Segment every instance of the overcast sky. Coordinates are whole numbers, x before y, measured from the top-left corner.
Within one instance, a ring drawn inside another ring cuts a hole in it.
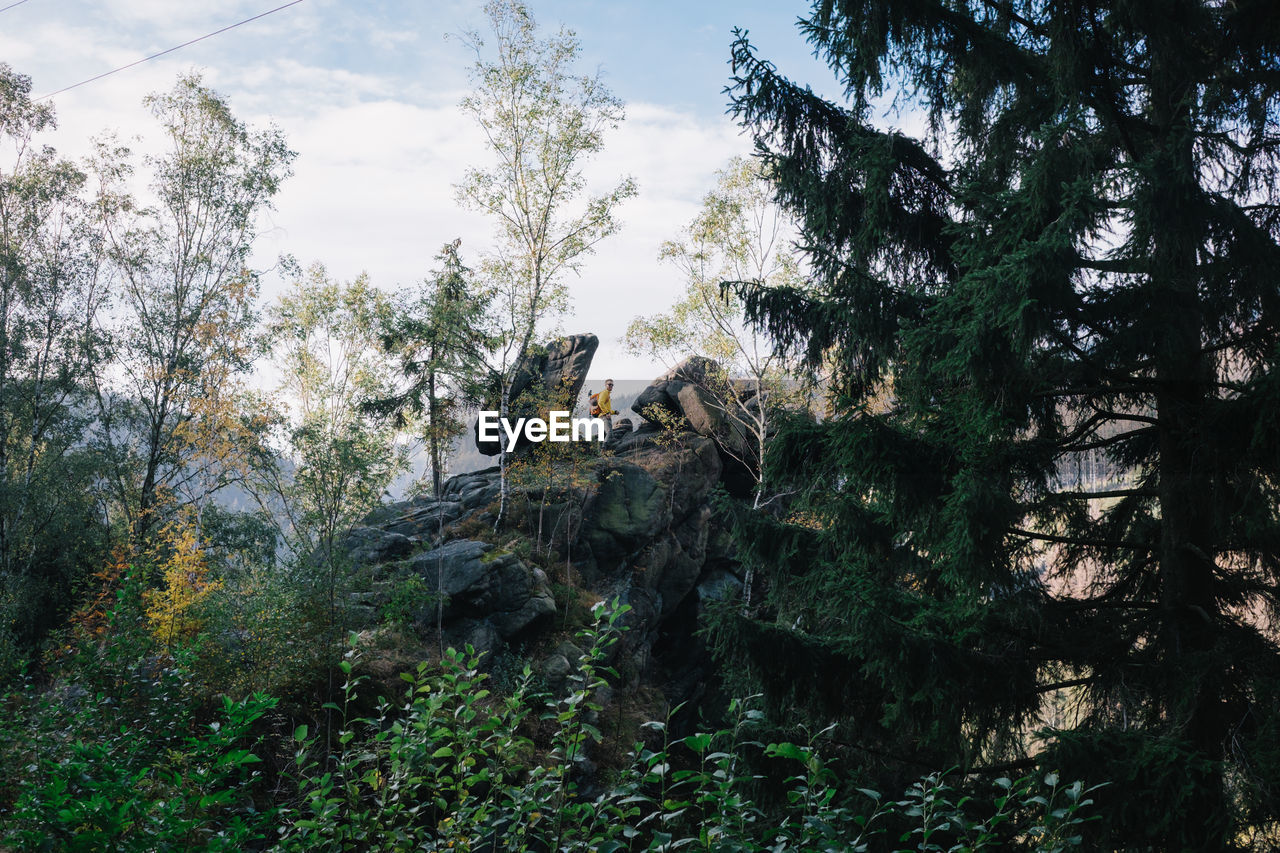
[[[484,27],[480,1],[304,0],[290,8],[54,98],[60,129],[48,140],[66,156],[83,156],[90,137],[110,127],[124,137],[156,138],[154,123],[141,104],[144,94],[168,89],[179,73],[197,69],[249,124],[279,124],[299,156],[257,248],[257,264],[266,269],[281,252],[295,255],[304,265],[318,259],[343,280],[367,270],[376,285],[389,290],[413,286],[427,273],[441,244],[460,236],[467,261],[491,244],[491,223],[456,206],[452,189],[470,163],[487,162],[478,132],[456,106],[468,87],[467,72],[473,57],[456,34]],[[607,139],[607,151],[587,171],[600,187],[627,173],[636,177],[641,193],[622,208],[623,231],[603,244],[570,286],[574,304],[562,325],[566,332],[595,332],[602,341],[591,375],[648,378],[662,366],[625,355],[618,341],[633,316],[661,311],[676,299],[682,284],[674,270],[657,262],[657,248],[693,216],[718,167],[751,147],[724,111],[731,28],[746,27],[763,54],[795,78],[827,87],[832,77],[814,60],[793,24],[808,5],[788,0],[609,2],[586,0],[536,0],[530,6],[543,31],[564,25],[576,30],[582,44],[581,72],[601,70],[610,88],[627,103],[627,121]],[[0,13],[0,59],[33,78],[34,95],[43,95],[281,5],[283,0],[28,0]],[[275,278],[267,282],[268,297],[282,286]]]

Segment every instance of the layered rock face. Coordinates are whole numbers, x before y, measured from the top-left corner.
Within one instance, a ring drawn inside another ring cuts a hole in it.
[[[710,496],[726,479],[724,442],[734,438],[698,393],[697,383],[677,372],[658,378],[641,396],[637,411],[655,403],[678,415],[675,430],[621,419],[606,446],[575,446],[561,467],[572,466],[572,477],[562,473],[534,482],[512,476],[509,522],[517,529],[491,533],[500,493],[497,467],[448,479],[439,500],[421,497],[379,508],[346,538],[352,561],[371,567],[382,578],[418,577],[420,586],[444,600],[443,610],[428,601],[414,615],[415,627],[426,637],[441,628],[446,642],[490,651],[537,641],[555,622],[560,607],[552,590],[586,589],[603,601],[618,598],[633,608],[625,619],[631,628],[618,647],[629,672],[640,675],[667,651],[691,652],[698,614],[710,601],[738,595],[743,584],[726,532],[716,519]],[[596,346],[595,336],[581,335],[553,344],[529,373],[540,371],[544,384],[570,377],[575,397]],[[668,661],[668,670],[683,668],[684,680],[700,683],[689,671],[694,661]],[[557,650],[543,664],[549,678],[564,665]],[[533,456],[517,452],[514,465]]]
[[[545,350],[530,356],[517,368],[510,392],[511,418],[517,418],[537,414],[544,408],[543,401],[534,399],[540,395],[550,399],[567,401],[570,406],[578,397],[599,342],[597,336],[590,334],[579,334],[560,339],[548,345]],[[488,456],[497,456],[502,451],[498,441],[481,441],[477,427],[474,437],[477,450]],[[499,410],[499,400],[487,402],[487,408]]]
[[[751,468],[758,456],[754,437],[746,427],[758,403],[752,388],[738,380],[725,380],[717,363],[704,357],[695,356],[685,360],[659,377],[640,394],[631,408],[643,416],[650,416],[655,407],[668,415],[667,421],[677,423],[696,433],[713,439],[722,461],[724,486],[732,495],[746,496],[755,482]],[[726,409],[726,402],[742,407],[735,417]],[[720,389],[722,393],[716,393],[711,389]]]

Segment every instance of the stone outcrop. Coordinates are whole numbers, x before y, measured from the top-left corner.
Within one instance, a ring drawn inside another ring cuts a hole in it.
[[[659,378],[646,390],[633,408],[643,412],[645,403],[660,405],[681,418],[678,429],[664,429],[646,420],[619,420],[604,450],[582,447],[573,478],[539,486],[511,480],[509,524],[520,529],[493,533],[499,492],[498,468],[458,475],[445,482],[440,499],[420,497],[378,508],[347,540],[352,560],[369,566],[385,582],[413,576],[429,594],[412,623],[425,639],[440,627],[446,642],[489,650],[533,642],[561,616],[549,572],[563,590],[584,587],[600,600],[618,598],[632,608],[623,621],[631,628],[614,650],[625,673],[686,685],[680,691],[706,689],[692,650],[702,647],[693,634],[699,615],[714,602],[741,595],[743,579],[728,536],[713,507],[712,492],[732,483],[734,459],[722,443],[733,435],[720,410],[704,399],[698,381],[715,366],[693,360]],[[597,344],[594,336],[575,336],[553,346],[534,370],[545,382],[576,375],[575,395]],[[542,673],[552,684],[567,677],[575,662],[571,642],[542,653]],[[443,611],[438,610],[433,595],[444,595]]]
[[[729,380],[724,378],[718,365],[706,357],[694,356],[681,362],[658,378],[638,396],[631,409],[654,420],[654,407],[667,414],[666,420],[683,426],[698,434],[712,439],[720,452],[726,489],[732,494],[744,496],[750,493],[755,481],[753,469],[759,454],[752,429],[759,404],[749,383],[742,380]]]
[[[354,529],[343,539],[342,546],[352,564],[379,564],[407,556],[414,550],[419,542],[392,528],[385,529],[377,527],[362,526]]]
[[[530,568],[512,553],[495,549],[491,544],[460,538],[415,555],[404,568],[423,579],[428,590],[445,597],[444,617],[450,624],[462,619],[472,624],[486,620],[496,636],[504,641],[517,638],[555,613],[556,609],[544,571]],[[436,614],[433,603],[413,615],[418,627],[432,627]],[[475,631],[469,623],[466,630]]]
[[[578,334],[554,341],[543,350],[527,357],[516,370],[510,393],[510,417],[515,418],[537,414],[541,406],[530,398],[541,395],[550,395],[568,402],[569,407],[577,400],[599,342],[597,336],[590,334]],[[475,428],[475,443],[480,452],[489,456],[496,456],[502,451],[498,441],[481,441],[477,424]],[[486,408],[495,410],[499,408],[498,401],[492,400],[486,402]],[[519,442],[511,451],[519,450]]]

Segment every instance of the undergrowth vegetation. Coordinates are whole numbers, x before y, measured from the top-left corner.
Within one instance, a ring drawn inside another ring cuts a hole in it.
[[[605,774],[589,758],[602,739],[597,695],[613,675],[608,664],[627,606],[597,606],[595,624],[580,635],[585,653],[562,696],[539,693],[527,667],[503,695],[490,691],[481,656],[468,647],[403,674],[404,692],[396,699],[370,696],[359,637],[352,635],[339,665],[341,701],[322,708],[312,723],[286,727],[277,700],[261,692],[199,705],[189,644],[162,656],[142,606],[129,607],[126,587],[109,614],[110,644],[87,639],[68,657],[61,685],[52,690],[20,689],[3,697],[6,713],[0,726],[0,759],[7,770],[0,788],[0,843],[24,850],[352,850],[585,851],[656,850],[775,851],[1065,849],[1078,845],[1091,794],[1081,783],[1062,784],[1056,776],[996,780],[987,798],[961,797],[945,774],[930,774],[896,797],[846,786],[823,753],[824,731],[800,743],[760,743],[752,738],[763,718],[748,700],[731,703],[728,727],[674,739],[663,722],[648,722],[625,767]],[[782,796],[765,796],[766,782],[782,780]]]

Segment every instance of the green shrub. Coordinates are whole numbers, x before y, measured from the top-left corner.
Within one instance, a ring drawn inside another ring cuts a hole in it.
[[[660,851],[686,848],[713,851],[851,851],[875,849],[971,851],[1003,849],[1058,851],[1079,845],[1083,810],[1092,803],[1083,784],[1060,785],[1056,775],[997,780],[991,797],[982,801],[958,794],[939,773],[917,782],[900,799],[887,800],[874,791],[845,792],[821,753],[822,731],[805,743],[754,744],[748,737],[762,715],[744,702],[732,703],[733,727],[669,742],[665,723],[647,724],[664,741],[657,749],[636,743],[632,762],[607,786],[589,790],[580,784],[589,748],[602,737],[593,720],[601,709],[594,698],[611,672],[603,663],[621,631],[618,621],[627,607],[597,608],[595,625],[579,634],[585,651],[567,696],[555,700],[531,695],[528,668],[506,699],[491,697],[475,650],[448,651],[437,673],[423,665],[403,678],[409,683],[398,714],[383,700],[375,717],[350,720],[338,733],[332,752],[304,726],[295,731],[297,800],[282,808],[281,851],[297,850]],[[786,781],[787,797],[782,811],[762,809],[749,794],[755,778],[746,773],[740,751],[750,746],[796,770]],[[354,642],[343,665],[344,718],[364,678],[354,675],[359,656]],[[550,741],[539,753],[525,731],[539,704]],[[692,759],[692,767],[673,769],[678,756]],[[859,797],[870,809],[854,809],[850,795]]]
[[[72,851],[241,850],[248,842],[265,838],[270,815],[256,812],[247,793],[257,773],[251,766],[261,760],[252,752],[251,727],[276,702],[259,694],[244,701],[225,700],[220,719],[182,737],[158,729],[172,725],[171,715],[156,707],[149,718],[125,722],[111,730],[89,729],[74,739],[59,740],[59,732],[46,732],[40,751],[48,754],[25,767],[24,785],[0,836],[20,849]],[[82,720],[89,715],[86,709],[77,716]]]
[[[201,603],[201,616],[207,626],[205,635],[191,646],[195,683],[206,697],[224,693],[239,697],[259,692],[279,698],[287,707],[313,706],[312,688],[322,679],[327,662],[337,656],[331,649],[326,630],[330,615],[327,598],[286,570],[258,567],[229,578],[224,586]]]
[[[238,850],[253,839],[265,839],[271,816],[255,810],[250,792],[257,775],[251,727],[276,701],[261,694],[239,702],[224,698],[210,722],[201,722],[202,709],[193,699],[191,649],[177,646],[171,655],[162,654],[141,610],[141,572],[130,569],[123,577],[100,630],[73,632],[70,654],[59,667],[60,678],[53,690],[38,690],[31,683],[2,697],[6,713],[0,720],[0,764],[6,779],[20,778],[21,786],[0,788],[0,842],[24,850],[142,851],[199,849]]]
[[[425,611],[432,614],[432,620],[434,624],[437,607],[447,608],[449,604],[448,594],[438,593],[419,575],[411,574],[395,582],[387,602],[382,606],[381,613],[382,620],[391,626],[402,629],[410,626],[416,614]]]
[[[664,723],[648,723],[651,743],[636,742],[629,763],[606,782],[591,770],[590,751],[600,740],[598,695],[613,673],[606,665],[626,606],[596,607],[594,624],[578,635],[585,650],[565,696],[535,695],[527,666],[504,696],[491,694],[475,650],[448,651],[437,668],[425,663],[402,676],[407,686],[398,704],[380,699],[372,716],[354,716],[354,708],[367,706],[356,636],[338,667],[343,676],[338,704],[326,706],[338,723],[331,738],[297,726],[288,745],[293,762],[272,791],[262,784],[254,726],[277,702],[259,693],[242,702],[223,698],[212,722],[201,722],[181,648],[175,661],[158,658],[144,645],[102,644],[73,668],[82,681],[52,692],[11,693],[0,700],[20,712],[0,719],[0,760],[24,786],[0,799],[0,844],[27,850],[150,850],[500,851],[846,851],[869,850],[964,851],[1007,849],[1058,851],[1079,846],[1090,792],[1079,783],[1061,785],[1056,774],[997,780],[986,796],[963,795],[940,773],[923,778],[895,800],[869,790],[849,790],[823,756],[824,730],[798,743],[758,743],[763,715],[747,701],[732,702],[729,727],[672,740]],[[752,795],[760,779],[748,771],[750,754],[784,770],[784,801],[766,806]],[[118,636],[126,635],[128,606],[113,611]]]

